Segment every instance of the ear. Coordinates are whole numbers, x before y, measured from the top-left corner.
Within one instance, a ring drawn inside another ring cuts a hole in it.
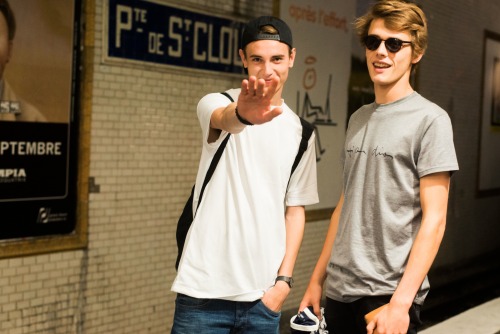
[[[248,68],[248,63],[246,59],[245,55],[242,49],[239,49],[239,55],[243,63],[244,67],[244,68]]]
[[[294,62],[296,55],[296,48],[292,48],[290,55],[290,63],[289,68],[292,68],[294,64]]]
[[[422,58],[424,54],[422,53],[420,54],[415,56],[412,61],[412,64],[417,64]]]

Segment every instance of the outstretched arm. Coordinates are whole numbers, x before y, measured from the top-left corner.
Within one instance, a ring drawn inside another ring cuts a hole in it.
[[[215,141],[218,137],[222,129],[231,133],[238,133],[242,131],[246,125],[240,121],[236,115],[236,107],[240,117],[252,124],[259,125],[270,121],[275,117],[282,113],[282,107],[272,107],[271,102],[277,91],[278,79],[274,78],[268,86],[265,81],[252,76],[242,81],[240,94],[237,102],[231,103],[225,107],[216,109],[211,116],[209,142]]]

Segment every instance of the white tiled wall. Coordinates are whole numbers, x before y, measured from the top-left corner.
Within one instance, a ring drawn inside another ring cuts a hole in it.
[[[194,181],[200,150],[200,133],[195,110],[198,99],[208,92],[219,91],[239,85],[239,79],[221,74],[164,69],[151,66],[138,67],[107,63],[102,60],[103,36],[103,0],[96,0],[88,7],[96,11],[88,22],[94,33],[87,45],[94,53],[93,64],[84,64],[93,68],[91,112],[90,173],[101,191],[89,195],[88,249],[0,260],[0,333],[15,334],[44,333],[81,334],[169,333],[175,297],[169,290],[175,274],[174,263],[177,252],[175,240],[175,224]],[[446,108],[453,98],[452,114],[455,124],[457,150],[462,156],[475,149],[475,127],[472,136],[472,145],[460,136],[468,133],[468,124],[478,123],[476,111],[468,112],[477,101],[479,79],[474,72],[481,70],[473,60],[481,57],[481,34],[484,21],[493,29],[500,30],[496,22],[500,9],[496,2],[484,1],[478,8],[470,8],[470,1],[448,1],[424,1],[424,9],[431,10],[432,48],[446,51],[441,54],[429,53],[427,63],[422,64],[421,91]],[[494,220],[500,216],[492,198],[479,202],[473,196],[474,163],[461,159],[462,170],[452,193],[450,225],[464,233],[470,230],[468,206],[485,210]],[[285,305],[284,309],[294,309],[298,306],[309,277],[321,248],[328,221],[307,223],[305,237],[295,272],[296,285]],[[272,13],[272,1],[243,1],[221,0],[212,2],[194,0],[181,3],[186,6],[228,15],[243,13],[247,16]],[[447,25],[435,23],[452,14],[458,17],[469,17],[466,28],[456,19],[450,19]],[[447,243],[451,246],[462,237],[452,231]],[[472,40],[455,36],[454,31],[475,36]],[[450,38],[457,41],[451,49],[442,47]],[[473,102],[464,101],[462,93],[470,91]],[[458,255],[443,250],[444,254],[454,262]],[[441,83],[435,89],[430,86],[433,82]],[[435,79],[436,72],[447,77]],[[480,245],[474,245],[477,253],[481,251]],[[453,82],[453,96],[448,88]],[[438,261],[446,265],[447,257]]]

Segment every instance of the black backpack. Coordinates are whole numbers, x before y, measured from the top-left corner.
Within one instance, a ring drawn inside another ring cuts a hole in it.
[[[191,194],[186,203],[177,224],[176,236],[178,253],[175,265],[177,271],[184,246],[186,237],[193,220],[193,207],[192,207],[195,185],[192,186]],[[314,129],[312,125],[300,117],[300,119],[302,126],[302,136],[298,152],[291,169],[290,178],[300,161],[302,156],[307,149],[309,139],[313,133]],[[206,175],[201,189],[197,209],[201,202],[204,190],[210,180],[221,157],[225,147],[230,137],[230,134],[228,134],[217,150],[210,165]],[[233,102],[234,101],[228,93],[221,92]]]

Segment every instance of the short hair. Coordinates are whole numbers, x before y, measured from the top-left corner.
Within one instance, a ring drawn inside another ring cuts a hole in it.
[[[379,0],[371,7],[366,14],[356,19],[354,25],[358,36],[362,44],[364,39],[367,35],[372,21],[376,19],[383,19],[385,26],[389,29],[397,31],[408,31],[411,37],[413,52],[413,56],[424,54],[428,44],[427,19],[422,9],[412,2],[400,0]]]
[[[7,0],[0,0],[0,11],[4,16],[7,24],[8,30],[8,37],[11,42],[14,38],[16,30],[16,23],[14,14]]]

